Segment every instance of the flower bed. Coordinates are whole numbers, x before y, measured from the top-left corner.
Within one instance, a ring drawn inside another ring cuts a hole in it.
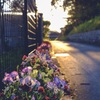
[[[59,67],[56,66],[53,62],[51,58],[50,52],[51,46],[49,42],[45,42],[41,44],[37,49],[33,51],[27,56],[24,55],[22,59],[22,63],[18,66],[17,65],[17,70],[10,73],[5,73],[5,75],[2,81],[5,85],[5,87],[0,95],[0,100],[59,100],[65,95],[70,95],[70,88],[67,81],[63,79],[60,79],[59,76],[61,73]]]

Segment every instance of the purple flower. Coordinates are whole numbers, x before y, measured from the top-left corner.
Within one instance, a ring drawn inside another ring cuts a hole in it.
[[[60,80],[60,83],[59,88],[64,89],[64,87],[68,84],[64,81],[66,80]]]
[[[51,60],[49,55],[47,53],[46,56],[46,60]]]
[[[36,85],[36,81],[35,81],[30,77],[32,76],[26,76],[26,77],[21,79],[20,81],[22,85],[27,85],[27,86],[32,88]]]
[[[58,77],[54,77],[54,83],[58,86],[60,83],[60,79]]]
[[[11,100],[14,100],[16,97],[17,96],[13,93],[11,96]]]
[[[13,73],[12,71],[10,75],[13,80],[14,81],[18,81],[19,80],[19,76],[17,71],[13,71]]]
[[[42,77],[41,73],[38,73],[38,78],[41,79],[42,79]]]
[[[35,100],[34,94],[31,99],[31,100]]]
[[[10,74],[5,72],[5,76],[9,76]]]
[[[38,80],[34,79],[33,79],[36,84],[37,85],[35,85],[37,89],[40,85],[40,82]]]
[[[54,77],[54,82],[57,86],[59,88],[64,89],[64,88],[67,84],[65,80],[61,80],[57,77]]]
[[[11,84],[13,81],[12,77],[9,75],[11,74],[5,73],[5,76],[2,81],[4,84]]]
[[[47,84],[47,88],[52,90],[53,89],[58,86],[53,82],[48,82]]]
[[[52,64],[51,67],[55,70],[58,68],[55,64]]]
[[[30,67],[24,67],[26,68],[22,69],[21,76],[23,76],[31,73],[32,71],[32,67],[28,66]]]

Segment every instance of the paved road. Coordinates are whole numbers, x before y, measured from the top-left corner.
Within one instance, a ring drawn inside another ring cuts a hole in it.
[[[68,43],[57,41],[51,41],[51,42],[53,46],[54,53],[57,58],[58,61],[61,65],[61,69],[65,74],[65,75],[70,81],[71,85],[77,90],[75,91],[77,95],[76,100],[100,100],[100,47],[96,47],[82,44],[74,43]]]

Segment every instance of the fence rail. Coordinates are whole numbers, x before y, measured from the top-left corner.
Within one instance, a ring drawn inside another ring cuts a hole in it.
[[[13,0],[16,1],[17,2],[9,1],[0,0],[0,87],[2,86],[2,82],[1,81],[3,77],[5,72],[11,72],[11,71],[16,69],[17,64],[19,64],[21,63],[21,59],[24,54],[26,54],[26,55],[33,50],[37,48],[37,46],[41,44],[42,40],[42,15],[37,12],[37,8],[35,2],[35,0]],[[19,7],[18,7],[15,5],[18,1]],[[20,3],[22,3],[23,4],[21,8]],[[20,8],[22,9],[19,9]],[[39,29],[41,30],[38,30]]]

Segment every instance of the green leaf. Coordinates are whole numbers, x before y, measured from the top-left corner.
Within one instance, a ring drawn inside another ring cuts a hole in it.
[[[36,78],[38,73],[38,70],[33,70],[33,72],[29,75],[33,78]]]
[[[17,71],[18,73],[19,66],[18,64],[17,67]]]
[[[49,69],[48,75],[54,74],[53,73],[53,69],[51,69],[50,71]]]
[[[50,82],[50,79],[49,78],[45,78],[43,79],[45,83]]]
[[[42,77],[44,77],[46,74],[43,72],[41,72]]]
[[[38,57],[36,60],[37,63],[41,61],[40,60]]]

